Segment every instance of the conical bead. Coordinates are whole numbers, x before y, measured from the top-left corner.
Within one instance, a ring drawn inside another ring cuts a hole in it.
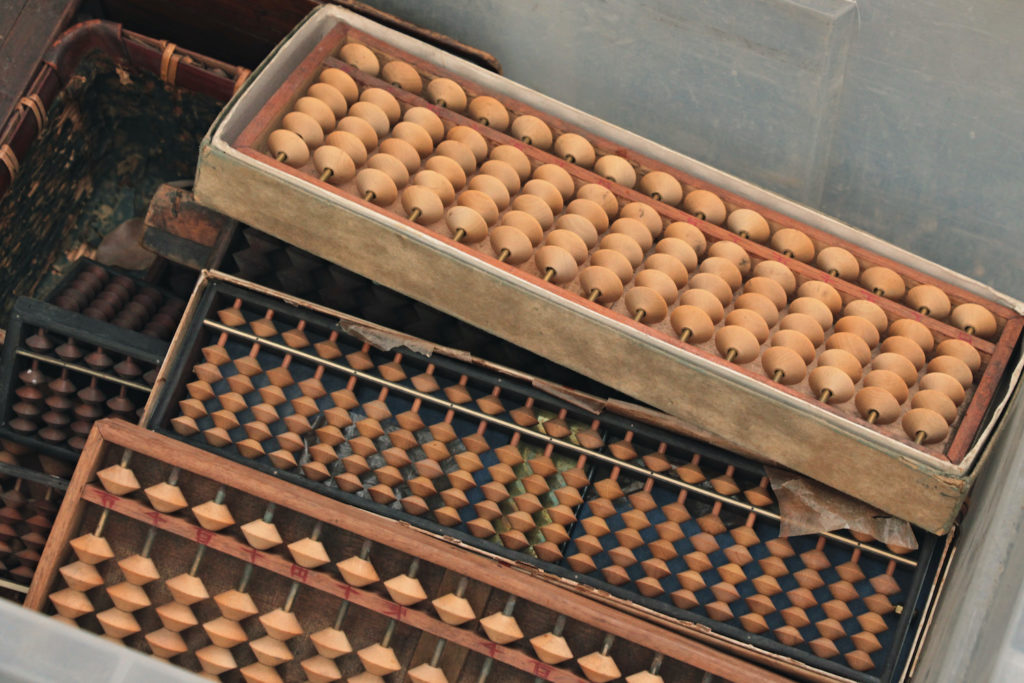
[[[139,585],[144,585],[160,578],[160,574],[151,558],[136,554],[118,561],[118,565],[127,581]]]
[[[105,633],[112,638],[121,639],[138,632],[141,628],[134,616],[130,613],[114,607],[97,614],[96,617]]]
[[[438,614],[444,622],[453,625],[459,625],[475,619],[475,615],[470,604],[465,598],[457,596],[453,592],[431,601]]]
[[[448,683],[448,679],[440,668],[432,666],[426,663],[423,663],[408,671],[408,679],[414,683]]]
[[[77,557],[83,562],[94,565],[112,558],[114,554],[105,538],[90,533],[71,540],[70,544]]]
[[[234,620],[228,619],[222,616],[203,624],[204,630],[211,641],[216,646],[229,648],[234,647],[244,642],[248,639],[244,630],[238,622]]]
[[[392,649],[385,647],[378,643],[376,643],[356,652],[359,658],[367,672],[380,676],[386,676],[397,671],[402,668]]]
[[[292,555],[296,564],[306,568],[314,568],[327,563],[330,559],[322,543],[311,538],[305,538],[287,545],[289,551]]]
[[[145,493],[153,508],[162,513],[172,513],[182,509],[187,506],[187,502],[178,486],[162,482],[162,483],[146,488]]]
[[[610,656],[602,654],[598,652],[594,652],[579,658],[578,663],[581,669],[588,680],[597,683],[607,683],[621,677],[621,673],[615,662]]]
[[[380,580],[378,575],[373,566],[368,560],[357,556],[353,556],[336,564],[337,567],[345,582],[356,587],[362,587],[376,582]]]
[[[283,683],[283,679],[273,666],[260,662],[247,665],[239,670],[245,683]]]
[[[205,529],[213,531],[218,531],[234,524],[235,521],[226,505],[212,501],[208,501],[192,508],[192,511],[200,525]]]
[[[71,589],[75,591],[85,592],[103,584],[104,580],[97,570],[94,565],[79,561],[60,567],[60,574]]]
[[[68,588],[54,593],[49,596],[50,601],[61,616],[71,619],[76,619],[79,617],[94,611],[94,607],[88,597],[83,592]]]
[[[330,659],[320,655],[316,655],[300,662],[300,665],[307,678],[310,683],[327,683],[341,679],[341,673],[336,664]]]
[[[173,657],[186,652],[188,648],[184,640],[178,633],[169,630],[165,628],[161,628],[146,635],[145,638],[151,650],[155,656],[166,659]]]
[[[138,585],[126,581],[112,586],[108,587],[107,592],[112,601],[116,607],[127,612],[133,612],[137,610],[150,605],[150,599],[144,590]]]
[[[319,654],[324,657],[331,659],[343,656],[352,652],[352,647],[346,634],[341,630],[330,627],[311,634],[310,639]]]
[[[507,644],[523,638],[523,634],[514,617],[498,612],[481,619],[480,624],[489,639],[499,644]]]
[[[392,599],[402,605],[409,606],[425,600],[427,596],[421,584],[418,580],[403,574],[386,581],[384,585]]]
[[[566,641],[563,637],[555,635],[549,632],[530,639],[530,643],[540,660],[547,664],[557,664],[572,658],[573,655]]]
[[[284,641],[302,634],[303,630],[295,614],[279,608],[271,612],[260,616],[259,620],[271,637],[279,640]]]
[[[215,675],[215,676],[238,667],[230,651],[224,648],[211,645],[203,648],[196,652],[196,657],[200,664],[204,672]]]
[[[266,522],[261,519],[257,519],[245,524],[240,527],[248,543],[255,548],[261,550],[265,550],[277,546],[283,542],[276,528],[272,523]]]
[[[184,605],[191,605],[201,600],[207,599],[209,595],[202,581],[198,577],[187,574],[181,574],[168,580],[165,584],[175,601]]]
[[[213,598],[223,616],[228,619],[239,621],[257,614],[258,610],[251,596],[235,589],[232,589],[218,594]]]
[[[161,621],[164,627],[173,632],[179,632],[192,627],[199,623],[191,609],[191,608],[181,603],[173,601],[160,606],[156,610],[157,614]]]
[[[128,468],[121,465],[113,465],[97,472],[97,477],[105,489],[112,494],[119,496],[123,496],[139,489],[140,485],[134,473]]]
[[[251,642],[250,647],[257,660],[262,664],[273,667],[292,660],[294,655],[284,642],[270,636],[265,636]]]

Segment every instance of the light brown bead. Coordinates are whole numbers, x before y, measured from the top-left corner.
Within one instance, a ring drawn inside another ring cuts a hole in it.
[[[393,156],[382,152],[374,153],[367,161],[367,164],[363,170],[374,169],[380,170],[389,176],[389,177],[397,187],[402,187],[409,183],[409,174],[407,168],[400,160]]]
[[[965,363],[973,372],[977,372],[981,367],[982,360],[980,354],[970,343],[960,339],[946,339],[938,344],[935,350],[937,355],[946,355],[956,357]]]
[[[345,98],[349,105],[358,100],[359,92],[358,86],[354,79],[347,73],[341,69],[333,68],[327,68],[320,72],[318,77],[318,81],[328,84],[337,89]]]
[[[604,233],[608,228],[610,223],[608,215],[600,204],[590,199],[580,198],[576,198],[571,201],[566,208],[566,213],[581,215],[591,222],[600,234]]]
[[[488,225],[494,224],[497,220],[499,213],[498,207],[490,196],[477,190],[467,189],[458,195],[456,200],[459,205],[468,206],[475,210],[483,216]]]
[[[923,284],[910,288],[905,297],[905,303],[910,307],[932,317],[942,319],[949,315],[951,308],[951,303],[947,295],[939,288],[933,285]]]
[[[876,413],[873,423],[882,424],[888,424],[895,420],[900,414],[899,404],[890,392],[879,386],[868,386],[860,390],[855,397],[855,405],[858,411],[864,419],[871,421],[871,414]]]
[[[293,111],[284,115],[282,119],[282,127],[296,134],[311,148],[315,147],[323,143],[324,139],[324,130],[314,118],[305,112],[297,111]]]
[[[570,162],[585,168],[590,168],[595,164],[596,153],[591,143],[583,137],[574,133],[563,133],[554,141],[554,150],[556,155]]]
[[[652,207],[646,203],[637,201],[638,202],[631,202],[623,206],[619,215],[624,217],[637,219],[645,225],[651,234],[652,238],[656,239],[663,233],[663,220],[660,214]]]
[[[479,132],[468,126],[461,125],[452,127],[447,134],[447,139],[461,142],[469,147],[473,154],[477,164],[481,163],[487,158],[488,152],[488,148],[487,141]]]
[[[768,338],[770,331],[766,322],[759,314],[749,309],[735,308],[725,318],[725,325],[736,325],[745,328],[754,334],[759,344],[763,344]]]
[[[835,367],[847,374],[854,383],[860,381],[862,374],[862,365],[858,359],[848,351],[840,348],[825,349],[818,358],[818,365],[821,366]]]
[[[501,102],[493,97],[485,95],[475,96],[469,103],[468,108],[469,116],[481,123],[496,130],[503,131],[507,130],[510,120],[509,112]]]
[[[887,316],[880,306],[870,301],[862,299],[854,299],[845,305],[843,311],[844,315],[853,316],[858,316],[866,319],[874,325],[880,334],[885,333],[889,326],[889,321]]]
[[[388,116],[384,110],[374,102],[362,100],[351,105],[347,118],[353,117],[362,119],[371,125],[378,140],[389,133],[391,126]]]
[[[643,267],[660,271],[670,278],[678,290],[686,285],[689,278],[687,270],[684,264],[679,259],[669,254],[659,253],[649,255],[644,262]]]
[[[636,170],[626,159],[615,155],[604,155],[595,162],[593,170],[603,177],[614,182],[629,188],[635,187],[637,179]]]
[[[889,370],[881,369],[873,369],[864,376],[863,383],[864,387],[877,387],[885,390],[893,396],[898,403],[902,404],[907,400],[909,391],[906,384],[902,378],[897,374]]]
[[[714,273],[702,272],[694,275],[690,280],[689,285],[690,289],[704,289],[716,296],[723,306],[728,304],[732,299],[732,289],[728,283],[720,276]]]
[[[309,148],[300,136],[292,131],[284,129],[279,129],[272,132],[268,137],[268,146],[273,157],[283,157],[280,161],[296,168],[303,166],[309,161]]]
[[[795,275],[786,265],[776,261],[766,260],[755,264],[753,271],[754,276],[764,277],[771,279],[778,283],[784,290],[787,296],[792,296],[796,290],[797,286]]]
[[[666,236],[659,240],[655,246],[655,252],[663,254],[668,254],[679,260],[690,273],[698,267],[698,255],[689,243],[679,238],[671,237]]]
[[[935,342],[932,334],[925,325],[918,321],[907,318],[893,320],[888,329],[888,336],[904,336],[913,340],[927,353],[933,349]]]
[[[844,280],[855,281],[860,273],[860,266],[855,256],[847,250],[841,247],[831,246],[822,249],[818,254],[816,260],[818,267],[827,272]]]
[[[552,225],[554,220],[554,215],[549,205],[540,197],[536,195],[519,193],[515,196],[510,204],[512,208],[527,213],[536,219],[542,228],[546,229]]]
[[[811,316],[823,330],[828,330],[833,324],[833,315],[829,308],[819,299],[811,297],[800,297],[791,302],[789,309],[791,313],[801,313]]]
[[[361,197],[366,197],[370,201],[382,206],[392,204],[397,197],[398,190],[394,181],[387,173],[376,168],[367,167],[361,170],[356,176],[356,184]]]
[[[434,155],[427,159],[423,164],[424,169],[434,171],[445,177],[456,191],[462,190],[466,183],[466,174],[460,165],[452,158],[445,156]]]
[[[497,159],[491,158],[483,163],[480,167],[480,173],[495,177],[502,183],[510,194],[514,194],[519,192],[522,186],[518,173],[512,165],[507,162]]]
[[[444,213],[444,205],[435,191],[420,185],[410,185],[403,190],[401,198],[402,204],[407,216],[415,222],[426,224],[434,223],[440,219]],[[413,213],[418,213],[417,217],[413,217]]]
[[[931,410],[941,415],[947,423],[951,423],[956,419],[958,410],[955,402],[944,392],[932,389],[923,389],[914,394],[911,400],[911,404],[912,408],[923,408]]]
[[[860,276],[860,282],[867,289],[881,296],[895,300],[901,299],[905,293],[906,289],[903,279],[898,273],[886,267],[876,266],[865,269]]]
[[[871,358],[871,349],[861,336],[850,332],[844,332],[840,331],[834,333],[827,338],[826,343],[826,349],[841,349],[853,355],[862,366],[867,364]]]
[[[725,225],[733,232],[758,243],[766,243],[770,237],[770,227],[766,219],[759,212],[746,208],[739,208],[729,213]]]
[[[417,150],[407,141],[399,138],[391,137],[382,141],[379,146],[380,151],[386,154],[393,156],[401,161],[410,175],[419,170],[421,163],[421,157]]]
[[[315,120],[325,134],[334,129],[337,119],[330,106],[322,100],[309,96],[305,96],[297,99],[293,107],[294,111],[305,113]]]
[[[954,377],[945,373],[939,372],[928,372],[920,380],[919,385],[922,390],[936,390],[948,396],[956,405],[960,405],[965,399],[965,390],[962,384]]]
[[[649,230],[642,222],[634,218],[624,217],[620,217],[613,222],[609,228],[611,232],[626,234],[635,240],[645,252],[653,246],[653,239]]]
[[[612,249],[621,253],[626,257],[634,269],[638,267],[642,261],[644,254],[642,249],[636,241],[627,235],[620,233],[613,233],[609,232],[604,235],[599,242],[599,246],[603,249]]]
[[[719,298],[709,291],[697,288],[692,288],[682,292],[680,299],[680,304],[692,306],[705,312],[715,325],[724,318],[724,308]]]
[[[578,272],[577,264],[571,253],[560,247],[552,245],[546,245],[541,247],[535,252],[534,259],[541,275],[553,282],[561,284],[572,280]]]
[[[751,273],[752,263],[749,255],[743,247],[736,243],[723,240],[714,243],[710,246],[707,252],[709,257],[718,257],[725,258],[733,263],[740,270],[741,274],[745,277]]]
[[[627,291],[625,295],[625,303],[631,315],[640,322],[647,324],[656,324],[665,318],[668,312],[667,306],[664,297],[657,291],[647,287],[638,285]]]
[[[555,220],[553,226],[558,229],[568,230],[578,235],[583,241],[587,245],[588,249],[596,245],[599,237],[597,230],[591,222],[583,216],[578,214],[564,213]]]
[[[663,234],[665,238],[671,237],[680,239],[688,243],[699,256],[705,253],[707,246],[706,238],[701,230],[694,225],[686,222],[679,221],[671,223],[665,227]]]
[[[370,87],[364,89],[360,95],[360,101],[369,102],[374,104],[381,108],[388,117],[389,125],[394,126],[402,117],[402,113],[401,106],[397,99],[389,92],[382,88]]]
[[[743,283],[743,278],[741,272],[732,261],[722,257],[708,256],[700,263],[699,270],[703,273],[713,273],[719,276],[728,283],[731,290],[737,290]]]
[[[755,276],[747,281],[744,285],[744,292],[758,294],[770,300],[777,310],[785,306],[787,302],[786,290],[775,280],[762,276]]]
[[[790,385],[798,383],[803,380],[806,375],[806,364],[797,352],[785,346],[775,346],[765,350],[762,354],[762,364],[765,371],[773,380],[785,385]]]
[[[948,424],[938,412],[925,408],[914,408],[907,412],[902,419],[902,426],[909,437],[919,443],[932,443],[940,441],[949,433]]]
[[[435,155],[445,156],[458,163],[462,170],[467,175],[475,171],[477,167],[476,156],[470,146],[460,140],[446,139],[439,143],[435,149]]]
[[[629,282],[633,278],[634,268],[627,258],[620,252],[614,249],[602,248],[594,252],[591,257],[591,264],[606,267],[617,275],[623,283]]]
[[[965,390],[973,384],[973,374],[968,365],[958,358],[946,355],[933,357],[927,365],[928,372],[938,372],[950,375],[956,379],[962,385]]]
[[[727,359],[732,356],[731,361],[740,364],[745,364],[755,359],[758,355],[760,347],[754,335],[744,328],[736,326],[725,326],[720,329],[715,336],[716,347],[721,355]]]
[[[349,42],[341,47],[339,53],[341,60],[349,64],[357,69],[376,77],[380,71],[380,63],[375,53],[363,44],[353,42]]]
[[[541,119],[531,115],[520,115],[512,122],[510,131],[513,136],[533,146],[546,150],[551,149],[553,138],[551,130]]]
[[[805,365],[809,364],[814,360],[815,354],[815,347],[807,337],[801,333],[795,330],[779,330],[771,337],[771,346],[781,346],[789,348],[797,352],[804,361]]]
[[[407,91],[418,94],[423,90],[423,81],[417,70],[407,62],[399,60],[393,60],[382,65],[380,73],[382,80]]]
[[[597,265],[591,265],[581,271],[580,276],[581,287],[583,291],[583,296],[603,304],[607,304],[616,301],[623,294],[623,283],[616,273],[608,268]]]
[[[507,225],[500,225],[490,232],[490,242],[496,254],[500,257],[504,251],[509,252],[504,261],[514,265],[524,262],[533,254],[533,246],[529,239],[517,228]]]
[[[482,173],[478,173],[469,179],[466,187],[472,190],[477,190],[482,192],[490,197],[498,208],[500,212],[509,206],[511,199],[509,191],[501,180],[493,176]]]
[[[889,352],[885,352],[877,355],[872,361],[872,368],[892,371],[900,377],[908,387],[914,385],[918,378],[918,370],[911,361],[904,356],[897,353]]]
[[[467,105],[468,100],[464,90],[459,84],[449,78],[435,78],[427,84],[427,99],[435,104],[457,112],[463,112]]]
[[[352,115],[343,117],[338,123],[336,130],[347,132],[355,136],[362,144],[365,150],[369,151],[375,149],[379,142],[379,137],[374,128],[369,122],[362,118]]]
[[[434,142],[432,137],[428,131],[424,127],[417,123],[403,120],[394,125],[391,134],[393,137],[408,142],[416,151],[421,158],[424,158],[432,153],[434,149]]]
[[[867,343],[869,347],[873,348],[879,344],[879,335],[876,327],[867,320],[858,316],[848,316],[841,317],[834,325],[836,332],[848,332],[857,335]]]
[[[825,303],[834,316],[837,316],[843,308],[843,303],[841,297],[834,287],[824,282],[812,280],[808,280],[801,284],[797,289],[798,298],[806,296],[816,298]]]
[[[683,210],[703,220],[716,225],[722,225],[726,218],[727,209],[719,196],[711,191],[700,189],[696,189],[687,193],[682,206]]]
[[[637,190],[657,200],[673,206],[678,205],[683,198],[683,189],[678,180],[664,171],[649,171],[640,178]]]
[[[412,184],[426,187],[435,192],[444,204],[449,204],[455,199],[455,189],[451,182],[443,175],[430,169],[423,169],[415,174],[412,179]]]
[[[560,192],[556,186],[545,180],[537,178],[532,178],[523,185],[522,190],[523,194],[532,194],[541,198],[551,209],[554,214],[561,212],[564,207],[564,201]]]
[[[950,319],[953,324],[971,334],[984,338],[991,338],[997,330],[997,322],[995,316],[985,308],[977,304],[971,303],[963,303],[953,308]]]
[[[340,149],[350,156],[357,167],[365,163],[368,155],[366,147],[359,137],[349,132],[341,130],[334,130],[325,137],[325,144],[336,147]]]
[[[342,92],[332,85],[324,82],[318,82],[311,85],[307,90],[307,95],[321,101],[330,108],[336,122],[331,124],[330,128],[333,129],[336,124],[337,119],[344,116],[347,112],[348,108],[348,101]]]
[[[896,353],[906,358],[919,370],[923,368],[926,362],[925,353],[917,343],[908,337],[898,336],[889,337],[882,342],[880,349],[883,353]]]
[[[571,231],[562,229],[555,229],[548,233],[547,243],[564,249],[570,253],[578,265],[584,262],[588,256],[588,248],[585,242],[575,233]]]
[[[854,382],[850,376],[839,367],[818,364],[820,365],[810,373],[809,382],[812,390],[820,401],[823,396],[826,403],[843,403],[853,397],[855,390]]]
[[[635,278],[635,284],[640,287],[644,287],[658,292],[663,298],[667,306],[671,306],[678,297],[678,289],[671,277],[660,271],[652,269],[646,269],[638,272]]]
[[[714,332],[714,322],[703,309],[692,305],[680,305],[673,310],[670,317],[670,322],[677,335],[681,336],[688,330],[687,341],[691,343],[698,344],[708,340]]]
[[[789,313],[780,320],[779,325],[779,330],[785,330],[790,329],[795,330],[805,335],[815,347],[820,346],[824,341],[824,333],[821,327],[815,319],[809,315],[802,313]]]
[[[800,231],[792,228],[783,228],[773,233],[770,243],[773,249],[802,262],[809,263],[815,258],[815,248],[813,243],[807,235]]]

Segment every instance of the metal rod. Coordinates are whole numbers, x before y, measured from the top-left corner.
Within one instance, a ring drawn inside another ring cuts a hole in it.
[[[95,370],[86,366],[57,359],[40,354],[29,350],[19,348],[15,350],[15,354],[52,365],[71,370],[106,380],[125,386],[149,393],[152,389],[151,387],[107,373]]]

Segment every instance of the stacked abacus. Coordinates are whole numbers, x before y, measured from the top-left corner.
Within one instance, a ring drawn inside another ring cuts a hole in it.
[[[3,359],[2,376],[6,378],[7,389],[0,397],[0,431],[5,435],[7,448],[18,454],[37,450],[72,462],[84,445],[93,423],[104,417],[112,416],[136,421],[147,399],[166,348],[164,343],[130,331],[120,330],[80,315],[65,313],[44,302],[22,298],[15,304]]]
[[[703,670],[720,676],[780,681],[774,674],[666,631],[517,569],[490,560],[390,520],[315,495],[252,470],[113,420],[100,425],[76,475],[58,523],[66,531],[45,553],[40,572],[25,605],[55,613],[57,618],[215,678],[236,672],[246,681],[302,680],[371,683],[396,673],[418,683],[453,680],[530,680],[650,683],[687,678]]]
[[[66,481],[40,472],[40,464],[33,455],[16,456],[8,451],[0,449],[0,553],[0,593],[9,598],[8,590],[19,600],[26,591],[33,577],[63,495]]]
[[[350,27],[327,36],[307,62],[304,81],[293,77],[284,110],[266,107],[234,144],[255,156],[297,169],[304,177],[462,245],[487,262],[512,264],[527,281],[558,284],[572,299],[617,321],[639,322],[655,337],[714,357],[752,377],[828,407],[836,413],[955,464],[964,457],[1020,330],[1020,317],[1011,310],[767,210],[590,135],[404,53]],[[964,435],[954,444],[958,426],[964,425]]]
[[[543,563],[545,569],[685,620],[705,623],[714,630],[846,675],[883,676],[895,666],[913,608],[901,614],[894,604],[916,604],[915,581],[929,571],[933,553],[880,546],[867,537],[830,534],[820,538],[779,540],[778,516],[762,470],[713,448],[606,415],[597,418],[539,391],[437,354],[427,358],[401,348],[385,351],[351,337],[327,317],[214,281],[181,333],[191,341],[169,365],[165,391],[155,399],[152,423],[158,428],[327,496],[355,503],[514,559]]]

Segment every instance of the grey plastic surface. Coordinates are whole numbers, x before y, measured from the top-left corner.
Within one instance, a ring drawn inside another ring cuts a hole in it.
[[[555,0],[544,2],[493,0],[367,0],[373,5],[496,54],[511,79],[765,188],[812,207],[1020,298],[1024,298],[1024,190],[1024,3],[999,0],[902,2],[898,0],[603,0]]]
[[[87,631],[70,627],[42,614],[25,609],[14,603],[0,599],[0,639],[2,654],[0,661],[0,680],[13,683],[52,683],[73,681],[77,683],[187,683],[199,680],[194,674],[153,657],[106,640]]]

